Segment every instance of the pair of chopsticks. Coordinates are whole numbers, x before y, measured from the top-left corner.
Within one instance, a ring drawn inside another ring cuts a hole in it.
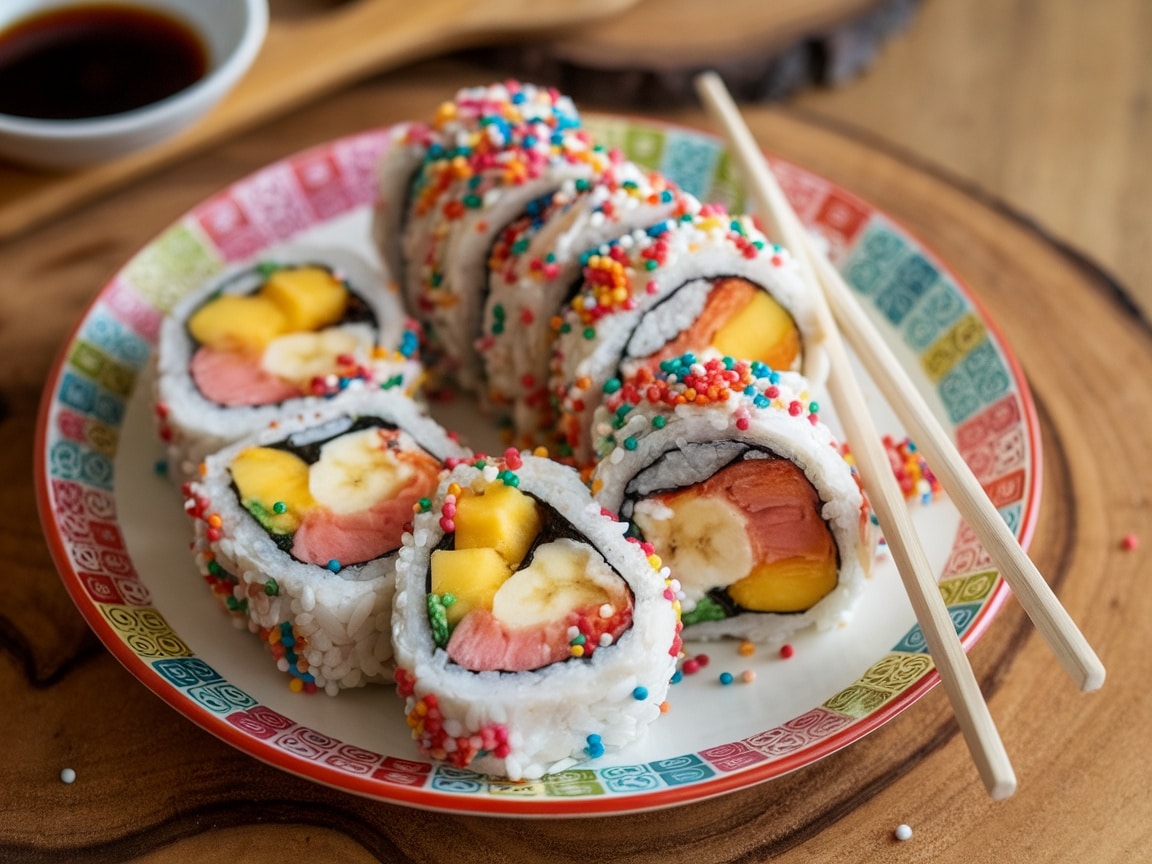
[[[1084,692],[1100,688],[1106,675],[1102,663],[1016,539],[895,356],[863,312],[848,286],[822,251],[815,248],[719,76],[709,71],[697,77],[695,84],[704,105],[723,128],[763,216],[772,224],[778,238],[793,254],[815,300],[818,320],[830,361],[829,390],[886,541],[978,771],[992,799],[1008,798],[1017,788],[1013,769],[956,633],[856,379],[841,339],[841,331],[881,390],[946,491],[991,556],[1024,609],[1073,680]]]

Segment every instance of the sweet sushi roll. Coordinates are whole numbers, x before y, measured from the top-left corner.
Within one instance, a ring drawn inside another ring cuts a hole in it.
[[[865,497],[799,374],[774,372],[761,363],[717,358],[702,362],[689,355],[664,361],[656,373],[643,366],[632,378],[610,380],[606,402],[597,410],[595,428],[601,458],[592,476],[592,490],[603,505],[629,523],[634,534],[653,547],[680,586],[686,639],[736,636],[777,646],[797,631],[811,626],[830,628],[845,620],[865,583],[873,559],[875,538]]]
[[[443,104],[430,126],[431,137],[412,183],[401,238],[405,298],[410,310],[424,323],[437,368],[466,390],[478,390],[483,375],[473,346],[480,332],[487,259],[494,240],[505,225],[519,217],[531,201],[556,189],[565,179],[594,176],[610,164],[607,150],[592,143],[571,100],[551,89],[513,82],[460,91],[452,101]]]
[[[818,385],[827,367],[813,303],[788,251],[770,242],[748,216],[730,215],[716,205],[704,205],[699,212],[660,222],[645,230],[637,230],[602,245],[585,262],[582,286],[555,323],[557,334],[550,362],[550,389],[559,411],[557,453],[584,466],[593,458],[590,424],[604,383],[613,377],[628,376],[644,365],[654,370],[662,360],[690,351],[702,357],[725,355],[759,361],[775,369],[803,371]]]
[[[433,758],[511,780],[536,778],[639,741],[660,712],[680,649],[678,603],[659,564],[625,536],[625,526],[600,510],[576,472],[555,462],[509,450],[503,460],[477,459],[457,465],[442,482],[426,513],[419,514],[399,556],[393,623],[397,691],[406,701],[407,718],[419,750]]]
[[[196,525],[193,551],[197,565],[219,599],[238,621],[266,642],[293,689],[323,689],[332,695],[345,688],[391,680],[390,620],[396,562],[402,538],[422,500],[435,493],[443,459],[465,452],[411,400],[400,394],[377,390],[348,392],[315,410],[289,417],[206,458],[200,478],[186,485],[186,509]]]
[[[629,231],[699,210],[699,202],[658,173],[616,158],[605,171],[593,178],[567,179],[555,192],[531,204],[526,213],[503,229],[490,254],[483,332],[477,346],[486,373],[487,397],[499,419],[511,426],[523,444],[535,443],[540,430],[552,424],[546,369],[554,334],[552,320],[579,287],[581,270],[590,251]]]
[[[167,446],[169,474],[180,483],[191,478],[204,456],[289,414],[309,410],[346,389],[392,389],[412,393],[420,380],[418,324],[405,317],[395,295],[383,286],[381,274],[353,253],[334,249],[286,247],[268,259],[233,269],[184,298],[162,324],[156,358],[155,411],[158,431]]]

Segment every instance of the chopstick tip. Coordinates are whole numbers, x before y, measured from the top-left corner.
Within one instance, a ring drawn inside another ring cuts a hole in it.
[[[1106,671],[1102,664],[1097,663],[1087,670],[1084,675],[1080,687],[1081,691],[1086,693],[1097,691],[1103,686],[1106,676]]]
[[[998,780],[991,785],[988,790],[991,798],[997,801],[1004,800],[1012,796],[1016,790],[1017,786],[1017,782],[1015,776],[1010,774],[1009,776]]]
[[[703,99],[711,88],[718,86],[723,86],[722,81],[715,70],[709,69],[698,73],[693,78],[693,84],[697,94]]]

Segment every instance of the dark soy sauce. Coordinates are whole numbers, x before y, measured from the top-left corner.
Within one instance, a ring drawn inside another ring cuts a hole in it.
[[[185,89],[208,73],[208,55],[200,36],[182,22],[150,10],[110,4],[65,8],[37,14],[17,22],[0,33],[0,113],[38,119],[82,119],[118,114],[154,103]]]

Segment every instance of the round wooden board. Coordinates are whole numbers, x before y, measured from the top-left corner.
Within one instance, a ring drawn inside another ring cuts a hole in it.
[[[673,810],[618,818],[521,821],[424,813],[358,798],[293,778],[244,756],[186,721],[145,690],[98,645],[69,601],[54,571],[36,521],[30,454],[41,381],[80,312],[103,281],[167,222],[229,182],[291,151],[362,128],[423,116],[448,92],[483,76],[474,69],[440,65],[363,85],[241,137],[0,248],[0,320],[6,348],[0,359],[0,541],[7,601],[0,613],[0,735],[8,745],[0,794],[0,861],[179,861],[383,860],[472,861],[692,861],[831,860],[970,862],[977,850],[996,849],[996,860],[1131,860],[1119,852],[1147,843],[1152,802],[1143,790],[1149,749],[1139,719],[1148,709],[1143,621],[1152,613],[1146,554],[1122,551],[1118,540],[1146,520],[1152,471],[1145,431],[1152,422],[1146,382],[1152,379],[1152,334],[1130,312],[1114,284],[1021,219],[901,157],[787,111],[755,107],[748,116],[760,140],[784,157],[824,174],[898,219],[949,264],[987,307],[1030,378],[1042,425],[1045,481],[1033,556],[1109,668],[1109,681],[1098,695],[1079,694],[1012,601],[970,655],[1021,782],[1015,798],[999,803],[987,799],[939,689],[863,741],[796,773],[761,786]],[[1111,859],[1097,856],[1095,833],[1087,825],[1128,834]],[[892,840],[892,830],[900,821],[914,825],[916,837],[905,845]],[[703,126],[699,111],[666,118]],[[76,782],[67,786],[57,778],[65,766],[76,770]]]
[[[838,84],[857,76],[871,65],[887,39],[908,25],[918,0],[727,0],[723,16],[700,0],[642,0],[618,14],[575,25],[533,40],[519,40],[477,49],[473,56],[527,79],[551,82],[581,100],[609,95],[615,107],[637,108],[690,103],[696,99],[691,78],[704,69],[718,70],[735,98],[776,101],[808,86]]]

